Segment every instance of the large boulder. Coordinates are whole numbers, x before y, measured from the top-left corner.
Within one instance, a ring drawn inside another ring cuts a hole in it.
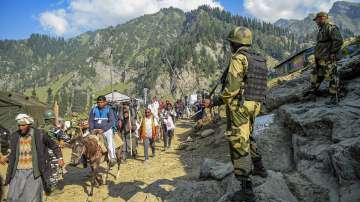
[[[292,170],[294,166],[293,163],[292,139],[291,135],[286,132],[284,128],[275,122],[268,128],[263,130],[260,135],[255,136],[255,140],[256,140],[259,153],[262,154],[263,162],[265,168],[277,171],[288,171]]]
[[[280,202],[296,202],[298,201],[294,196],[289,189],[282,173],[278,172],[268,171],[269,175],[265,183],[264,183],[259,186],[255,187],[255,192],[257,199],[257,201]]]
[[[322,188],[319,186],[313,183],[308,179],[304,176],[298,172],[293,172],[285,174],[285,179],[290,190],[299,201],[310,202],[328,202],[329,200],[329,194],[327,189]]]
[[[348,185],[340,187],[339,196],[340,194],[340,201],[343,202],[356,202],[360,201],[360,191],[359,193],[360,187],[360,182],[353,182]]]
[[[344,141],[331,147],[331,161],[337,177],[340,184],[347,184],[349,181],[358,182],[360,181],[360,137],[352,138]]]
[[[271,111],[285,104],[297,102],[303,100],[303,95],[305,90],[310,86],[309,73],[310,72],[307,72],[302,76],[294,79],[282,84],[277,88],[274,88],[269,91],[266,97],[265,106],[268,111]]]
[[[360,92],[360,85],[356,91],[349,92],[347,97],[341,101],[338,107],[328,106],[325,103],[327,99],[323,98],[318,100],[317,102],[299,103],[291,104],[280,107],[278,115],[284,120],[284,123],[288,129],[306,137],[315,138],[321,138],[329,142],[336,143],[349,138],[360,136],[360,119],[357,118],[360,116],[360,104],[358,101],[359,96],[353,95]],[[357,80],[360,84],[360,78]]]
[[[222,190],[217,181],[213,180],[209,180],[205,181],[182,181],[177,183],[176,186],[175,190],[171,192],[170,193],[165,199],[165,201],[172,202],[181,202],[179,201],[188,202],[192,202],[205,201],[209,202],[216,201],[224,194],[224,190]]]

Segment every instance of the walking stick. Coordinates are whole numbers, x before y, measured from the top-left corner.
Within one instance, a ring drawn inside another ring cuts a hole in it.
[[[130,152],[131,156],[133,156],[132,149],[132,131],[131,116],[131,109],[129,109],[129,121],[130,135]]]

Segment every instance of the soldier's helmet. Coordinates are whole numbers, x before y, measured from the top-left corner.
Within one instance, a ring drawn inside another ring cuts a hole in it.
[[[313,20],[315,21],[317,18],[322,17],[327,17],[328,19],[328,13],[321,11],[322,12],[318,12],[314,18]]]
[[[245,45],[251,45],[252,43],[252,32],[248,28],[240,26],[241,27],[237,27],[230,31],[229,35],[228,36],[227,40],[232,42],[235,43]]]
[[[43,115],[45,120],[54,119],[55,117],[55,115],[53,111],[52,110],[48,110],[46,111],[45,111]]]

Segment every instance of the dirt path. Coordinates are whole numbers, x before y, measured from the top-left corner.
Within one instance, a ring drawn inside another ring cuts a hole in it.
[[[156,157],[152,159],[152,158],[146,163],[143,162],[143,146],[141,143],[138,148],[139,156],[136,160],[129,159],[126,163],[122,164],[120,170],[121,170],[119,179],[115,180],[114,176],[109,176],[109,180],[107,185],[103,185],[95,189],[92,201],[127,201],[136,193],[144,189],[158,180],[170,180],[187,175],[188,174],[180,157],[179,151],[173,148],[177,148],[183,138],[185,133],[191,129],[191,123],[182,120],[178,122],[173,141],[172,150],[168,151],[163,151],[163,145],[162,141],[156,143]],[[86,193],[90,186],[87,175],[89,174],[89,169],[84,169],[80,166],[75,168],[75,167],[66,166],[67,173],[65,174],[64,181],[64,193],[49,197],[46,198],[46,201],[53,202],[69,202],[74,201],[78,202],[87,201],[88,197]],[[66,165],[70,160],[70,149],[65,148],[63,152]],[[1,165],[0,170],[2,175],[5,176],[5,167]],[[115,167],[111,172],[112,174],[116,175],[117,170]],[[173,188],[169,186],[162,188],[166,190]]]

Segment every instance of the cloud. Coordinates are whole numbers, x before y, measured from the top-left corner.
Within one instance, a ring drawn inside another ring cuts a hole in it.
[[[213,7],[222,7],[218,1],[214,0],[70,0],[67,8],[57,9],[41,13],[39,19],[40,23],[44,29],[49,30],[53,33],[60,36],[72,36],[88,30],[92,30],[106,27],[112,25],[116,25],[145,14],[151,14],[157,12],[162,8],[166,8],[171,6],[187,11],[195,9],[199,6],[204,4]]]
[[[314,13],[320,11],[328,11],[337,0],[291,0],[293,1],[285,0],[244,0],[244,6],[245,10],[250,14],[255,17],[263,20],[273,22],[281,18],[290,19],[302,19],[310,13]],[[360,2],[360,0],[351,0],[354,2]]]
[[[53,12],[45,12],[40,15],[39,19],[41,26],[57,35],[63,35],[68,29],[68,23],[66,19],[66,13],[64,9],[59,9]]]

